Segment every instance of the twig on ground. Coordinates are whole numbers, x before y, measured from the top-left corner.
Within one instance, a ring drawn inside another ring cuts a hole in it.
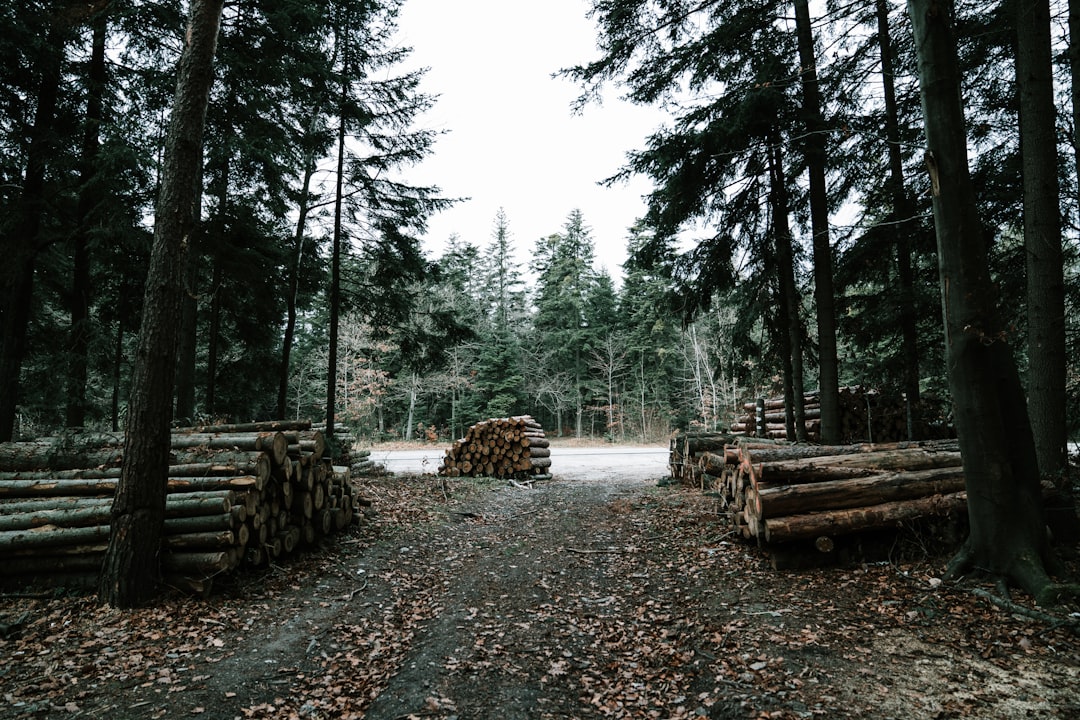
[[[981,588],[970,588],[969,592],[1004,610],[1046,623],[1052,626],[1047,630],[1051,630],[1061,627],[1068,627],[1074,634],[1080,634],[1080,618],[1063,617],[1033,609],[1016,603],[1008,599],[1001,597]]]
[[[630,550],[624,549],[616,549],[612,548],[606,549],[590,549],[566,548],[567,551],[580,554],[623,554],[631,551]]]

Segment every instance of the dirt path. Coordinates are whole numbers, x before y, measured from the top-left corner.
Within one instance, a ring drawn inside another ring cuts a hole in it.
[[[1080,716],[1080,642],[1069,632],[1007,616],[965,593],[932,583],[933,567],[896,563],[782,574],[767,567],[757,550],[723,535],[711,497],[643,478],[571,476],[530,489],[427,478],[389,478],[365,482],[362,489],[379,511],[370,523],[305,561],[266,574],[247,577],[226,593],[206,600],[174,599],[153,610],[122,614],[81,599],[0,601],[0,621],[26,613],[32,618],[13,637],[0,641],[0,717],[201,718],[462,718],[899,718],[1067,718]]]

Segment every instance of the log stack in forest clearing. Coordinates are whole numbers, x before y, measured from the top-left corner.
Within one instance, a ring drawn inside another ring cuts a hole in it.
[[[479,476],[511,479],[521,481],[538,481],[551,479],[550,446],[543,429],[530,415],[484,420],[470,427],[464,437],[454,442],[448,450],[438,470],[438,474],[446,477]]]
[[[180,587],[208,591],[214,577],[245,565],[261,566],[349,525],[358,514],[348,466],[335,466],[326,452],[326,439],[305,420],[186,428],[173,430],[168,474],[162,564],[165,580]],[[123,435],[81,433],[32,443],[0,443],[0,576],[43,579],[57,585],[80,585],[94,582],[109,542],[111,502],[121,473]]]
[[[714,491],[720,502],[720,514],[741,537],[776,550],[788,543],[814,543],[820,551],[832,551],[834,537],[891,527],[922,517],[955,515],[967,509],[961,458],[957,441],[933,441],[827,446],[796,444],[742,437],[691,456],[688,441],[692,434],[672,438],[670,461],[674,478]],[[717,435],[708,441],[717,445],[721,441]]]
[[[861,387],[843,387],[839,392],[840,426],[840,444],[849,444],[862,442],[887,443],[913,439],[941,438],[943,434],[940,429],[931,427],[924,418],[913,430],[914,438],[908,438],[907,407],[902,397],[890,397],[878,391]],[[759,438],[796,441],[788,435],[786,425],[786,406],[783,396],[744,403],[745,416],[731,427],[733,432]],[[804,418],[808,440],[812,442],[820,442],[820,398],[816,392],[804,396]]]
[[[681,484],[708,489],[713,487],[712,479],[700,459],[707,453],[722,452],[726,446],[737,441],[739,437],[732,433],[705,431],[678,431],[671,435],[669,443],[669,472],[672,480]]]

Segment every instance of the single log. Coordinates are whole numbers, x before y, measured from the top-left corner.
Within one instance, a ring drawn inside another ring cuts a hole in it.
[[[20,498],[0,500],[0,516],[13,515],[23,513],[32,513],[68,509],[100,507],[111,508],[113,497],[86,497],[72,496],[70,497],[43,497],[28,499]]]
[[[64,470],[54,470],[50,469],[7,472],[0,472],[0,483],[13,480],[35,480],[74,479],[118,479],[121,475],[122,467],[95,467]]]
[[[122,459],[122,450],[118,448],[109,448],[80,450],[48,442],[41,443],[31,442],[29,443],[0,443],[0,468],[9,472],[49,469],[62,470],[93,467],[120,466]]]
[[[827,446],[806,444],[772,443],[767,444],[756,439],[752,441],[744,440],[738,443],[740,457],[745,460],[749,457],[753,463],[772,462],[831,456],[850,455],[898,450],[921,450],[927,452],[954,452],[959,450],[958,444],[951,441],[940,442],[925,441],[883,443],[865,443]]]
[[[235,566],[240,555],[235,553],[231,551],[201,552],[168,552],[162,554],[162,565],[165,570],[177,573],[201,576],[209,576],[221,573],[231,569]]]
[[[966,492],[959,492],[946,495],[938,495],[865,507],[811,513],[768,519],[764,521],[765,539],[769,542],[779,542],[803,538],[815,538],[822,535],[840,535],[872,528],[890,526],[906,520],[933,515],[946,515],[966,509]]]
[[[47,526],[66,527],[70,528],[109,524],[111,513],[111,501],[110,503],[87,507],[63,508],[0,515],[0,531],[6,531],[25,530],[37,527]]]
[[[521,454],[522,457],[541,458],[550,457],[550,448],[530,447],[523,450]]]
[[[173,429],[173,433],[253,433],[283,431],[303,431],[312,429],[312,422],[308,420],[280,420],[278,421],[265,421],[249,423],[209,425],[180,428]]]
[[[0,551],[4,551],[86,544],[108,539],[110,531],[110,526],[106,524],[94,526],[73,528],[64,528],[48,525],[26,530],[8,531],[0,532]]]
[[[223,530],[232,530],[238,527],[246,518],[240,517],[241,513],[246,517],[244,506],[233,506],[230,512],[212,515],[166,518],[164,525],[164,533],[168,535],[218,531]]]
[[[241,463],[199,463],[177,464],[170,465],[169,472],[169,477],[187,477],[252,476],[256,477],[259,490],[270,476],[272,468],[269,455],[265,453],[256,453],[251,462]]]
[[[167,493],[187,493],[208,490],[262,490],[258,477],[251,475],[232,477],[171,477],[167,479]]]
[[[728,464],[728,458],[726,453],[722,451],[720,453],[712,452],[704,452],[699,458],[699,466],[704,472],[714,476],[722,476],[727,469]]]
[[[206,448],[245,451],[263,451],[268,453],[273,464],[278,465],[284,462],[287,456],[289,441],[285,433],[278,431],[267,433],[256,433],[245,435],[226,435],[204,434],[179,435],[175,434],[171,437],[171,448],[178,449]]]
[[[174,448],[171,452],[170,467],[190,465],[233,465],[245,469],[236,474],[243,474],[262,475],[261,468],[265,466],[267,478],[274,463],[273,457],[265,452],[259,451],[232,450],[200,446],[188,448]],[[177,476],[185,476],[189,473],[170,470],[170,475]],[[259,471],[253,471],[248,468],[255,468]]]
[[[193,494],[171,495],[166,497],[166,503],[165,514],[166,518],[184,517],[222,514],[230,512],[233,502],[233,498],[226,496],[192,497]]]
[[[52,575],[60,573],[83,572],[99,572],[104,559],[104,550],[98,552],[75,555],[47,555],[40,552],[28,557],[6,557],[0,565],[0,575]]]
[[[219,531],[210,531],[169,535],[163,536],[163,545],[170,550],[189,550],[226,548],[238,545],[236,534],[231,530],[223,530]]]
[[[730,433],[720,433],[715,435],[705,436],[687,436],[684,447],[684,455],[688,457],[696,456],[698,453],[709,452],[722,451],[726,445],[735,443],[737,440],[736,436]]]
[[[904,470],[919,470],[941,468],[960,467],[962,463],[960,452],[927,452],[921,449],[874,451],[844,455],[836,455],[758,464],[758,479],[760,483],[804,482],[822,478],[828,479],[829,473],[823,469],[860,469],[873,471]]]

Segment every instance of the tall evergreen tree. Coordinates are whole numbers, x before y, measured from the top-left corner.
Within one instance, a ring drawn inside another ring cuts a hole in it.
[[[584,432],[584,413],[590,396],[588,359],[598,337],[589,303],[596,289],[597,275],[594,267],[595,252],[590,228],[586,225],[581,211],[575,208],[568,215],[562,232],[545,238],[535,256],[531,267],[537,280],[535,304],[536,310],[533,323],[538,343],[547,350],[557,366],[563,368],[571,377],[574,389],[573,410],[575,417],[575,433],[579,438]]]
[[[946,347],[955,421],[963,456],[970,533],[960,553],[951,561],[946,576],[953,579],[974,566],[1001,580],[1013,580],[1044,605],[1056,601],[1062,589],[1051,582],[1046,569],[1054,564],[1046,534],[1035,445],[1019,375],[996,305],[997,291],[990,275],[988,254],[967,161],[968,152],[957,59],[953,7],[924,0],[909,0],[908,6],[918,51],[920,81],[927,143],[926,160],[930,176],[938,244]]]

